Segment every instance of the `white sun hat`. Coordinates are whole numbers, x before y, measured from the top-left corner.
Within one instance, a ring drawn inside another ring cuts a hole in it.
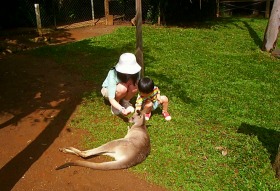
[[[120,56],[119,61],[115,67],[116,71],[121,72],[119,73],[130,74],[134,74],[138,73],[141,70],[141,66],[137,63],[135,55],[131,53],[124,53]]]

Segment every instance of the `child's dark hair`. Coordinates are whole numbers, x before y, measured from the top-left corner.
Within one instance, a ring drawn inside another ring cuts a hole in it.
[[[140,79],[138,83],[138,90],[143,93],[147,93],[145,94],[151,93],[154,89],[154,84],[153,80],[148,77],[144,77]]]
[[[135,74],[127,74],[121,73],[117,71],[115,72],[117,72],[117,76],[120,81],[124,83],[126,83],[130,78],[135,86],[137,82],[139,77],[139,72]]]

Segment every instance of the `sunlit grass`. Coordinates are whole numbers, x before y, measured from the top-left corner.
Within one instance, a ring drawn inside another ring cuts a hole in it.
[[[204,24],[202,28],[172,28],[143,26],[143,35],[145,74],[152,77],[161,90],[161,93],[167,95],[170,101],[170,113],[173,119],[166,123],[160,113],[156,111],[147,125],[151,137],[152,151],[146,161],[130,170],[142,174],[147,174],[148,180],[173,190],[280,190],[280,182],[275,179],[271,164],[274,159],[280,139],[280,125],[279,121],[280,101],[280,61],[266,53],[260,50],[267,20],[249,19],[228,19]],[[83,75],[84,79],[96,84],[96,88],[84,95],[84,102],[70,125],[74,127],[87,129],[92,137],[85,140],[94,140],[85,143],[85,147],[90,148],[111,140],[125,135],[128,124],[120,118],[111,116],[109,105],[105,105],[99,92],[103,81],[109,69],[115,65],[120,54],[124,52],[135,52],[135,27],[124,27],[119,29],[112,34],[93,38],[70,44],[57,47],[49,47],[36,50],[34,54],[51,57],[59,64]]]

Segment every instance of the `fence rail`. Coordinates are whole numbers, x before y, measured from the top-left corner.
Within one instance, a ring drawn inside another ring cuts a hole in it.
[[[36,17],[34,4],[39,4],[41,20],[41,26],[44,28],[57,28],[62,26],[85,22],[89,23],[98,21],[105,17],[105,13],[104,0],[9,0],[0,6],[0,30],[15,27],[36,27]],[[271,2],[274,0],[216,0],[182,0],[178,1],[172,0],[142,0],[142,20],[147,23],[157,23],[158,19],[164,24],[177,22],[182,23],[187,23],[191,21],[200,21],[219,16],[219,14],[230,6],[224,2],[233,1],[238,2],[233,6],[238,6],[238,4],[247,2],[246,5],[251,2],[261,2],[262,4],[246,6],[246,9],[235,8],[233,13],[251,15],[263,14],[262,10],[266,10],[267,14],[272,6],[264,4],[267,2]],[[109,14],[112,15],[120,21],[130,21],[135,15],[135,0],[109,0]],[[223,3],[220,8],[219,5]]]
[[[41,23],[43,28],[53,27],[56,28],[63,25],[69,25],[75,23],[89,21],[95,21],[99,20],[105,16],[104,7],[104,0],[32,0],[34,1],[26,0],[15,0],[15,2],[11,3],[8,2],[5,8],[3,7],[1,8],[0,13],[1,18],[0,29],[10,25],[25,27],[36,27],[36,17],[34,4],[39,4],[40,10]],[[135,13],[135,0],[109,0],[109,14],[114,15],[115,18],[118,18],[124,21],[129,21],[134,17]],[[143,18],[148,18],[143,14],[147,14],[149,6],[150,0],[142,0]]]

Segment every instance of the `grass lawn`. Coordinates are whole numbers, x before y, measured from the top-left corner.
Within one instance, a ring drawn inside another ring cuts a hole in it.
[[[141,164],[130,170],[142,174],[146,174],[149,181],[162,185],[171,190],[280,190],[280,181],[276,179],[271,164],[274,160],[280,140],[280,60],[273,57],[269,54],[260,50],[267,22],[263,19],[251,19],[230,18],[222,20],[209,22],[195,28],[161,27],[143,26],[143,36],[145,75],[150,76],[161,89],[161,93],[168,96],[170,101],[170,113],[173,119],[167,123],[160,114],[160,109],[154,112],[151,120],[147,122],[149,132],[151,137],[152,151],[148,158]],[[123,27],[111,34],[60,46],[44,47],[31,52],[35,56],[48,57],[68,69],[81,73],[85,79],[95,84],[97,88],[84,94],[84,101],[71,125],[75,128],[87,129],[91,134],[83,140],[86,148],[94,147],[112,139],[123,137],[126,133],[128,124],[120,118],[111,115],[109,106],[104,104],[100,93],[101,85],[106,76],[109,69],[115,65],[122,52],[135,52],[135,27]]]

